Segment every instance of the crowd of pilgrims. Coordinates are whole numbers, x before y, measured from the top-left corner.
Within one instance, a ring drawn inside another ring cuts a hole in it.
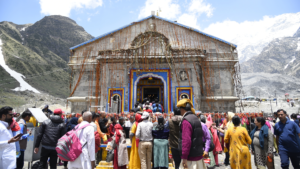
[[[46,105],[43,111],[49,118],[49,122],[44,122],[40,125],[28,110],[21,114],[22,118],[16,123],[16,116],[10,120],[7,120],[8,116],[4,119],[5,108],[0,109],[2,125],[8,123],[8,127],[15,137],[18,133],[25,134],[19,138],[13,137],[8,143],[15,142],[17,157],[15,161],[15,165],[3,160],[5,150],[1,146],[5,144],[0,139],[0,153],[3,157],[0,161],[0,167],[7,168],[14,165],[14,168],[23,168],[24,162],[24,153],[26,146],[24,148],[24,142],[31,133],[23,132],[27,122],[31,122],[35,126],[40,126],[40,130],[35,146],[35,154],[39,151],[38,147],[42,144],[41,156],[39,168],[45,168],[48,164],[52,169],[59,165],[64,165],[65,168],[93,168],[102,160],[102,156],[104,149],[100,148],[100,144],[106,144],[114,142],[117,145],[113,147],[113,167],[116,169],[126,169],[126,166],[131,169],[148,169],[152,168],[163,169],[168,168],[170,160],[176,169],[181,168],[204,168],[218,166],[224,164],[219,162],[218,154],[225,153],[224,165],[230,165],[232,169],[240,168],[247,169],[252,168],[251,163],[251,152],[254,156],[255,166],[258,168],[270,168],[274,167],[274,156],[280,155],[282,168],[289,168],[289,158],[294,168],[299,168],[300,154],[300,143],[299,139],[300,135],[299,121],[294,113],[290,118],[285,111],[281,109],[274,113],[274,116],[266,118],[261,114],[256,114],[248,117],[244,114],[237,114],[230,112],[226,112],[223,117],[213,114],[195,113],[192,102],[188,99],[183,99],[178,102],[173,113],[169,114],[164,113],[163,106],[156,101],[152,103],[145,101],[144,104],[137,103],[134,108],[127,114],[123,113],[119,114],[102,112],[91,112],[84,110],[81,114],[77,113],[65,114],[59,108],[52,112]],[[87,143],[85,154],[91,163],[87,163],[79,159],[79,163],[69,162],[60,160],[57,164],[57,154],[50,142],[55,142],[67,132],[72,130],[78,125],[83,123],[89,123],[93,128],[92,136],[84,138]],[[52,126],[46,123],[59,124],[55,132],[47,133],[45,128]],[[127,144],[131,145],[130,155],[127,153]],[[50,141],[43,139],[49,135]],[[194,144],[194,139],[200,142]]]

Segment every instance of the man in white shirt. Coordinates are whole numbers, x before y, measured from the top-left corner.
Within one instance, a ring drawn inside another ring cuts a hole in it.
[[[21,135],[16,135],[18,136],[13,137],[11,129],[9,127],[9,123],[13,122],[12,121],[13,116],[12,109],[11,107],[5,106],[0,109],[0,131],[1,135],[0,140],[0,168],[7,169],[15,169],[16,167],[16,148],[14,142],[19,141],[21,137]]]
[[[148,121],[149,117],[149,113],[148,112],[144,112],[142,117],[143,121],[138,125],[136,133],[136,138],[138,138],[140,140],[138,150],[139,155],[141,162],[141,168],[144,169],[151,169],[152,150],[153,145],[152,144],[153,137],[152,136],[152,132],[153,126],[152,122]]]
[[[68,167],[70,169],[94,169],[95,167],[95,141],[94,130],[93,126],[90,125],[81,130],[77,133],[79,136],[80,142],[83,147],[82,150],[82,152],[79,157],[75,160],[71,162],[69,162]],[[79,128],[80,127],[91,122],[92,122],[92,113],[90,112],[85,112],[83,115],[83,121],[79,124]]]

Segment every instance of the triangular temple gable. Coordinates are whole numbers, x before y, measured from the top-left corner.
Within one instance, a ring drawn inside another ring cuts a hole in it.
[[[71,48],[70,47],[71,51],[75,51],[75,49],[78,54],[85,49],[92,47],[92,51],[91,55],[95,56],[97,55],[96,51],[111,50],[118,50],[129,49],[132,47],[132,43],[139,35],[149,31],[154,31],[159,33],[165,36],[169,41],[169,43],[173,49],[196,49],[216,51],[217,50],[221,52],[229,52],[231,49],[231,47],[236,48],[234,44],[201,32],[195,29],[187,27],[176,22],[172,22],[158,17],[154,15],[153,17],[149,17],[139,22],[135,22],[125,27],[104,35],[100,36]]]

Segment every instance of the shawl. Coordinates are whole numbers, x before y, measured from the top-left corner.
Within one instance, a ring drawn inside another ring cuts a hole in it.
[[[207,119],[206,120],[206,124],[208,129],[210,129],[212,125],[213,121],[212,120],[211,115],[208,115]]]
[[[267,125],[263,125],[260,130],[259,137],[260,146],[263,150],[264,146],[264,138],[268,138],[268,129],[269,129]],[[252,140],[252,145],[251,143],[252,148],[254,148],[253,145],[254,134],[256,131],[258,127],[257,126],[251,131],[250,136]]]
[[[118,146],[119,144],[119,140],[121,136],[121,134],[119,130],[123,130],[122,126],[120,124],[116,124],[114,127],[116,135],[116,136],[115,140],[116,138],[115,142]]]

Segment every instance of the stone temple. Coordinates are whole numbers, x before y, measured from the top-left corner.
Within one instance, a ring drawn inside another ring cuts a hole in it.
[[[83,110],[100,110],[113,113],[129,112],[134,106],[136,102],[142,102],[143,98],[147,97],[151,100],[158,99],[163,106],[166,113],[172,112],[179,100],[183,98],[187,98],[192,100],[196,111],[208,112],[225,112],[230,111],[235,112],[235,102],[239,99],[242,87],[239,72],[239,66],[237,50],[234,44],[184,25],[153,15],[139,21],[131,23],[123,27],[92,39],[76,46],[70,48],[70,59],[68,64],[72,70],[70,78],[70,95],[68,98],[68,104],[71,105],[72,112],[80,112]]]

